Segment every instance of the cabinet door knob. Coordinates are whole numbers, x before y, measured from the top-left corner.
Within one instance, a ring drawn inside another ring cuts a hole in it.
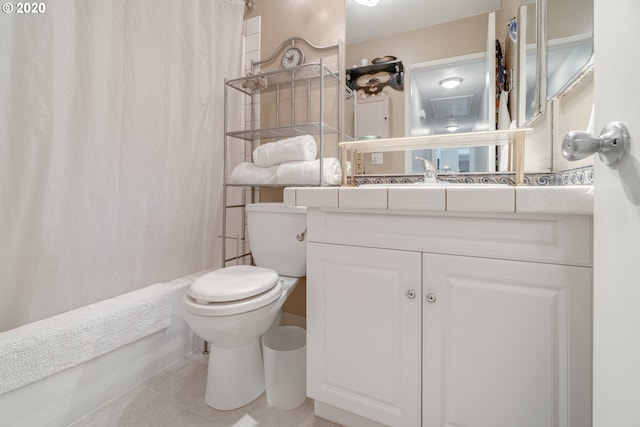
[[[435,294],[436,293],[431,292],[427,294],[426,299],[429,303],[433,303],[436,302],[437,298]]]
[[[407,297],[411,299],[415,298],[416,294],[414,290],[412,289],[411,289],[407,291]]]

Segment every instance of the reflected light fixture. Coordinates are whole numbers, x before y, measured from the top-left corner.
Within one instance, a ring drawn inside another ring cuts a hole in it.
[[[459,129],[459,125],[454,123],[450,123],[445,126],[445,129],[450,132],[454,132]]]
[[[379,2],[381,0],[355,0],[356,2],[356,3],[367,6],[371,7],[376,6]]]
[[[441,86],[447,89],[452,89],[460,85],[463,80],[462,78],[457,77],[454,77],[450,78],[444,79],[439,82]]]

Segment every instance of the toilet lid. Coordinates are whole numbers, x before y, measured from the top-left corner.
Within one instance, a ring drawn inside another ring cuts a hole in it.
[[[250,298],[263,293],[273,288],[276,284],[278,280],[278,273],[270,269],[254,266],[240,265],[220,269],[206,274],[197,279],[190,287],[187,294],[197,302],[203,304],[211,303],[230,302]]]

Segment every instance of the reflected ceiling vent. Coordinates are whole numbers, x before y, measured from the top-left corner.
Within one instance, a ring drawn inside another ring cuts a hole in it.
[[[454,117],[464,117],[469,116],[474,95],[465,95],[467,96],[450,97],[446,98],[432,99],[430,101],[436,119],[448,119]]]

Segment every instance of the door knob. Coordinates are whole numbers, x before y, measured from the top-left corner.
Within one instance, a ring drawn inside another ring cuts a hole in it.
[[[592,154],[597,153],[604,164],[611,166],[615,165],[624,156],[628,150],[629,142],[630,137],[626,127],[620,122],[610,122],[602,131],[599,137],[586,132],[576,131],[570,131],[564,136],[562,144],[562,154],[565,159],[571,161],[582,159]]]

